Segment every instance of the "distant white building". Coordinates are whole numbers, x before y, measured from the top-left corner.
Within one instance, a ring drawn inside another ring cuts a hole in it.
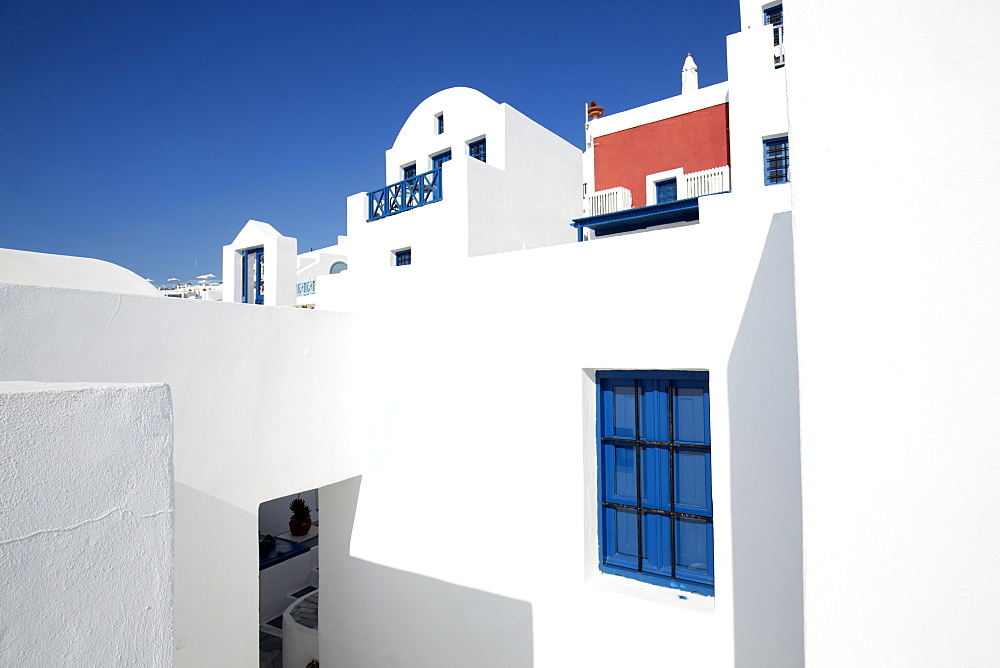
[[[73,257],[0,255],[0,380],[4,444],[0,499],[13,515],[0,531],[0,565],[9,580],[34,583],[63,617],[26,615],[31,589],[8,587],[0,664],[78,665],[97,655],[144,665],[176,665],[254,665],[266,610],[259,593],[286,575],[290,599],[306,604],[301,565],[319,588],[315,629],[300,623],[285,636],[288,662],[351,666],[844,665],[990,665],[1000,651],[994,555],[1000,532],[987,514],[998,502],[1000,417],[989,392],[1000,372],[997,349],[1000,231],[991,221],[1000,197],[973,176],[995,174],[1000,146],[989,105],[963,104],[967,91],[989,88],[973,71],[926,68],[939,54],[913,35],[939,33],[940,11],[899,2],[789,7],[787,35],[782,5],[741,1],[741,31],[728,37],[729,82],[698,89],[689,65],[682,95],[608,115],[588,104],[585,152],[579,151],[510,108],[468,88],[447,89],[418,104],[387,153],[385,180],[348,199],[348,234],[331,247],[298,254],[295,240],[252,220],[223,251],[225,303],[164,298],[122,268]],[[320,546],[262,574],[257,531],[283,528],[275,506],[302,490],[317,490]],[[957,11],[967,61],[992,60],[996,8]],[[88,602],[115,625],[72,624]],[[130,558],[96,557],[110,546],[125,548]],[[173,598],[155,585],[172,571]],[[174,519],[173,548],[161,520]],[[60,545],[87,559],[63,559]]]

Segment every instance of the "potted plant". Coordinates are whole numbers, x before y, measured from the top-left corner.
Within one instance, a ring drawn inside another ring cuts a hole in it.
[[[291,535],[296,536],[303,536],[307,534],[312,526],[311,509],[301,497],[297,497],[288,505],[293,514],[289,522],[289,527]]]

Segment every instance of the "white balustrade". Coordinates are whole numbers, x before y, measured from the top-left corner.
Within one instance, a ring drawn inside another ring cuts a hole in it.
[[[711,194],[726,192],[730,190],[730,170],[728,165],[684,175],[686,187],[686,198],[693,198]]]
[[[584,197],[584,216],[595,216],[624,210],[632,207],[632,194],[629,189],[620,186],[595,192]]]

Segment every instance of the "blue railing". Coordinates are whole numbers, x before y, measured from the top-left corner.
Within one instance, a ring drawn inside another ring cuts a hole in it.
[[[297,296],[306,296],[310,295],[315,294],[315,280],[311,280],[309,281],[297,283],[296,290]]]
[[[368,193],[368,221],[374,220],[422,206],[443,199],[442,186],[441,167],[432,170]]]

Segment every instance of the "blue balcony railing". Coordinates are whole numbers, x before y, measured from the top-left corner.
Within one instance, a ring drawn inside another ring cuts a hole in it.
[[[368,193],[368,221],[374,220],[412,209],[441,200],[443,195],[441,169],[437,168]]]

